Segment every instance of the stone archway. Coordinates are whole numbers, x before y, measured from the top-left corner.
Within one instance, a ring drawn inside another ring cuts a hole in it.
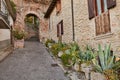
[[[40,19],[41,21],[40,16],[36,11],[26,11],[24,14],[23,20],[24,19],[25,21],[25,17],[30,14],[31,14],[37,17],[39,20],[38,33],[37,32],[38,39],[36,40],[40,40],[39,39],[40,30],[39,32],[40,28]],[[25,30],[27,26],[26,25],[24,20],[24,30]],[[28,39],[31,37],[33,36],[28,36]]]
[[[33,40],[35,41],[39,41],[39,33],[40,23],[40,19],[34,14],[29,13],[31,14],[27,14],[24,20],[24,25],[25,23],[24,30],[27,34],[26,37],[25,41],[26,40],[33,41]]]
[[[48,28],[49,24],[48,26],[49,20],[44,19],[44,14],[47,8],[47,5],[45,5],[38,3],[30,2],[32,1],[27,2],[23,0],[21,3],[21,0],[16,0],[18,1],[13,0],[16,2],[14,3],[18,5],[16,6],[17,10],[17,16],[14,28],[17,27],[19,27],[24,30],[25,26],[24,20],[26,15],[28,14],[32,14],[36,15],[39,19],[40,23],[39,28],[39,41],[42,41],[42,39],[47,39],[45,38],[49,37],[48,33],[49,35],[48,31],[49,27]]]

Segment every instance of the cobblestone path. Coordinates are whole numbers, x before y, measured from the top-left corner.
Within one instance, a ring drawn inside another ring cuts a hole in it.
[[[21,49],[17,49],[3,61],[0,64],[0,80],[68,80],[64,75],[64,73],[60,67],[59,66],[53,67],[50,65],[55,63],[54,61],[46,50],[44,46],[41,43],[37,42],[30,42],[30,41],[25,43],[25,48]]]

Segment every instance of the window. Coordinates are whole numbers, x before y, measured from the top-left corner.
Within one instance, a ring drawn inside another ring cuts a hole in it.
[[[7,7],[5,1],[1,0],[1,11],[5,14],[9,13],[7,11]]]
[[[61,0],[57,0],[56,9],[56,14],[58,14],[61,10]]]
[[[114,8],[112,7],[116,6],[116,0],[88,0],[88,9],[89,15],[89,19],[91,19],[98,15],[99,15],[104,12],[108,10],[109,9]]]
[[[89,15],[89,19],[91,19],[95,17],[95,23],[96,31],[96,35],[106,34],[107,33],[111,32],[110,25],[110,18],[108,9],[109,9],[115,6],[116,4],[116,0],[88,0],[88,7]]]
[[[95,9],[95,14],[96,16],[99,15],[104,12],[107,11],[107,0],[94,0],[94,4],[95,8],[94,11]]]
[[[63,35],[63,20],[61,20],[57,25],[57,37],[59,37]]]

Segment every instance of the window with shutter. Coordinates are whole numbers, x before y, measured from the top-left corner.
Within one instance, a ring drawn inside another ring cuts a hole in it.
[[[96,35],[106,34],[107,33],[111,32],[110,23],[110,18],[108,9],[112,8],[112,7],[116,6],[116,0],[88,0],[88,4],[89,18],[90,19],[94,17],[95,17],[95,21],[96,31]]]
[[[88,0],[88,9],[89,15],[89,19],[93,19],[92,18],[101,14],[107,11],[107,10],[116,6],[116,0]]]
[[[57,37],[58,37],[62,36],[64,32],[63,31],[63,20],[61,20],[57,25]]]
[[[57,37],[59,37],[59,25],[57,25]]]
[[[95,16],[94,11],[94,3],[93,2],[95,1],[91,0],[88,0],[88,9],[89,15],[89,19],[93,18]]]

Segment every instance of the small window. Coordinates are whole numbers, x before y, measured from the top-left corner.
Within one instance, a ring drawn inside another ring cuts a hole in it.
[[[57,37],[58,37],[62,36],[64,32],[63,31],[63,20],[61,20],[57,25]]]

